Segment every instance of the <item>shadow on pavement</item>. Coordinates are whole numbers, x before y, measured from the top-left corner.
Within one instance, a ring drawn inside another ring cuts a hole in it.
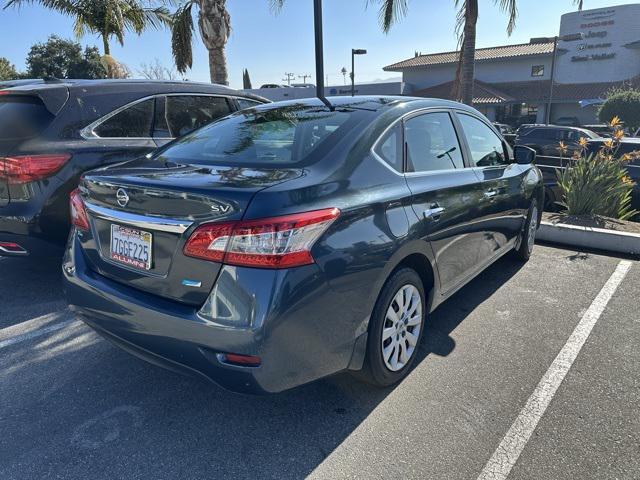
[[[171,478],[302,478],[308,475],[362,423],[394,389],[381,390],[358,382],[349,375],[342,374],[274,396],[254,397],[233,394],[199,380],[182,377],[151,366],[101,341],[84,326],[78,326],[33,344],[24,344],[0,357],[1,386],[0,401],[0,478]],[[431,354],[446,356],[455,348],[451,333],[467,315],[513,276],[523,264],[505,258],[487,270],[431,315],[419,361]],[[41,285],[53,283],[53,277],[43,277]]]

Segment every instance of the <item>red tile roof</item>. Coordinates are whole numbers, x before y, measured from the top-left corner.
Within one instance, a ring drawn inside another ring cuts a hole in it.
[[[476,80],[474,84],[474,104],[488,104],[529,103],[539,103],[547,101],[549,94],[550,81],[545,80],[499,83],[487,83]],[[608,82],[569,84],[563,84],[555,83],[553,91],[554,103],[567,102],[576,102],[587,99],[603,98],[609,89],[626,85],[632,86],[636,88],[640,87],[640,76],[625,82]],[[412,96],[435,98],[453,99],[453,82],[451,81],[414,92]]]
[[[476,61],[492,60],[519,57],[551,54],[553,51],[553,42],[545,42],[543,43],[531,43],[501,46],[476,49],[475,56]],[[388,71],[401,71],[406,69],[417,68],[426,66],[456,63],[459,57],[459,51],[447,52],[421,55],[384,67],[383,70]]]

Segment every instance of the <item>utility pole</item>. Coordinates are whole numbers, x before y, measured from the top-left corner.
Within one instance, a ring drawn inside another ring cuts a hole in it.
[[[296,77],[294,73],[285,73],[284,75],[288,78],[282,80],[285,81],[286,81],[289,86],[291,85],[291,80]]]
[[[301,75],[298,75],[298,79],[299,78],[303,79],[303,83],[307,84],[306,83],[306,78],[310,78],[313,77],[309,74],[305,74]]]

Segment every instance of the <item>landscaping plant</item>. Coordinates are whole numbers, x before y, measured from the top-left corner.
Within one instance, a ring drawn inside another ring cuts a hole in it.
[[[601,216],[626,220],[638,213],[631,208],[631,195],[635,183],[629,178],[625,167],[628,162],[638,157],[637,152],[633,154],[617,155],[618,146],[624,134],[619,117],[614,117],[610,124],[613,130],[613,137],[606,140],[602,149],[595,153],[587,154],[587,138],[580,138],[580,149],[574,156],[570,167],[557,171],[558,183],[562,191],[562,201],[558,203],[564,207],[568,215]],[[559,150],[567,147],[561,144]]]

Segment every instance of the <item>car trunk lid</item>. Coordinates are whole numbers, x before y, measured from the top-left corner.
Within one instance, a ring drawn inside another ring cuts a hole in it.
[[[205,167],[169,164],[158,167],[159,160],[142,159],[137,161],[96,171],[83,179],[81,189],[90,221],[91,233],[81,233],[79,237],[90,266],[93,270],[111,279],[151,293],[192,305],[202,305],[212,288],[221,264],[188,257],[182,253],[184,245],[194,228],[201,223],[216,221],[232,221],[241,219],[252,197],[262,189],[301,175],[301,171],[294,169],[260,169],[225,167]],[[118,243],[121,227],[132,230],[136,239],[150,234],[150,265],[125,265],[122,258],[113,258],[112,242]]]

